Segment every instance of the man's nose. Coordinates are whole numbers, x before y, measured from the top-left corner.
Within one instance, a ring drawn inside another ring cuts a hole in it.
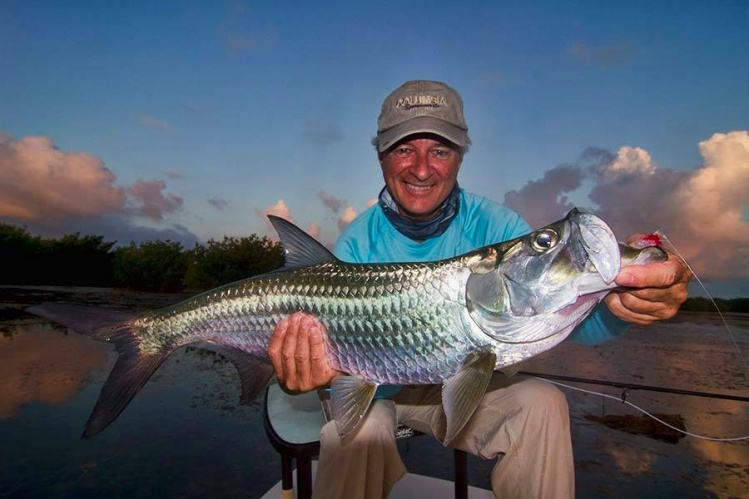
[[[429,163],[429,159],[428,155],[418,154],[411,168],[411,171],[414,176],[420,180],[424,180],[428,178],[431,174],[431,167]]]

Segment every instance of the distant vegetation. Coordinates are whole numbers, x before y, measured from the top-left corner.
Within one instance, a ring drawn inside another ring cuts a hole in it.
[[[24,229],[0,223],[0,284],[87,286],[111,286],[144,291],[180,291],[184,289],[203,290],[266,272],[281,266],[284,260],[281,244],[253,234],[243,238],[225,237],[220,241],[210,240],[204,245],[197,244],[191,249],[184,249],[180,243],[169,241],[154,241],[117,247],[115,242],[107,242],[100,236],[66,235],[58,239],[48,239],[32,236]],[[749,298],[722,299],[718,297],[715,301],[722,312],[749,312]],[[685,301],[681,310],[715,312],[715,305],[704,297],[693,297]]]
[[[240,238],[226,237],[221,241],[209,240],[205,246],[197,244],[191,249],[184,249],[180,243],[169,241],[154,241],[115,247],[116,242],[106,242],[102,236],[66,235],[58,239],[47,239],[30,235],[26,229],[0,223],[0,284],[86,286],[111,286],[144,291],[179,291],[186,288],[198,290],[205,289],[266,272],[282,265],[284,260],[281,244],[255,234]]]

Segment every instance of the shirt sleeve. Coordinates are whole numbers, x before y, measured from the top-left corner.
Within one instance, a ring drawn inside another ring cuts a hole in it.
[[[572,332],[569,338],[578,343],[586,345],[596,345],[620,336],[630,327],[629,323],[625,322],[613,315],[602,301],[596,307],[592,313]]]

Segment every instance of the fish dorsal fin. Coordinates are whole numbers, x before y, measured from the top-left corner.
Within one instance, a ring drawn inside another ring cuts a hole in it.
[[[377,385],[356,376],[338,376],[331,382],[331,397],[333,417],[336,421],[337,430],[341,440],[345,442],[355,431],[361,423],[375,395]]]
[[[463,428],[474,412],[485,393],[493,372],[496,361],[495,354],[487,351],[474,354],[467,358],[460,371],[444,382],[442,390],[443,407],[447,422],[447,427],[443,445],[447,446]]]
[[[321,244],[294,224],[282,218],[272,215],[267,215],[278,234],[284,249],[286,262],[285,267],[290,268],[302,267],[319,264],[333,260],[336,260],[335,256],[326,248]]]

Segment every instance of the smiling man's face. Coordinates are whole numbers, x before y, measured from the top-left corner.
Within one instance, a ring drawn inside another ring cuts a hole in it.
[[[391,148],[379,157],[384,179],[390,193],[398,206],[401,215],[417,220],[429,220],[436,214],[440,206],[455,186],[463,155],[458,147],[436,135],[417,135],[408,137]]]

